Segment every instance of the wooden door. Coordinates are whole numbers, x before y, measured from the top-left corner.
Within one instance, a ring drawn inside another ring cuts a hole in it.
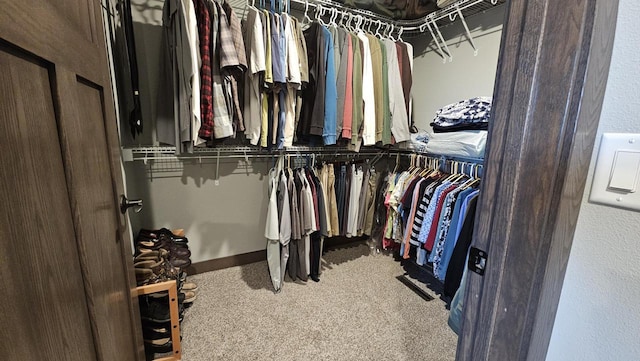
[[[613,44],[618,0],[583,0],[575,1],[537,0],[510,0],[508,4],[506,20],[503,30],[481,195],[479,200],[474,233],[473,245],[488,252],[484,277],[469,271],[464,301],[465,311],[462,333],[458,345],[457,360],[545,360],[579,211],[603,101]]]
[[[0,254],[2,274],[0,286],[5,298],[0,309],[2,358],[9,360],[137,360],[143,354],[137,302],[131,291],[135,284],[128,227],[118,208],[119,197],[123,192],[115,114],[108,70],[100,2],[96,0],[17,1],[0,0],[0,137],[2,153],[0,180],[2,199]]]

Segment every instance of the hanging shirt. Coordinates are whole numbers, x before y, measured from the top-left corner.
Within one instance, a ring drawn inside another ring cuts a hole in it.
[[[465,189],[458,194],[458,198],[455,204],[448,233],[444,243],[439,265],[436,270],[434,266],[434,276],[443,282],[446,275],[446,271],[458,237],[460,231],[465,217],[460,218],[462,207],[463,204],[467,205],[469,201],[478,191],[472,188]]]
[[[352,88],[353,92],[353,106],[351,134],[351,144],[354,145],[358,144],[360,131],[363,121],[363,78],[362,55],[363,52],[361,51],[362,41],[356,35],[352,35],[353,53],[353,84]]]
[[[405,102],[403,86],[399,67],[396,44],[393,41],[385,39],[387,57],[388,71],[389,97],[389,108],[391,116],[391,132],[395,138],[396,142],[400,142],[410,140],[410,133],[408,123],[407,113],[405,107]]]
[[[192,56],[187,33],[186,16],[184,9],[179,0],[166,0],[163,9],[163,26],[164,48],[166,53],[164,57],[161,85],[159,86],[158,101],[157,132],[158,140],[162,143],[176,145],[178,152],[183,152],[182,141],[190,138],[190,130],[192,113],[191,106],[191,96]]]
[[[231,92],[233,103],[233,117],[236,130],[244,132],[245,126],[240,99],[243,89],[243,76],[247,69],[247,62],[240,21],[227,0],[222,3],[221,8],[225,15],[231,35],[231,39],[233,44],[238,62],[236,67],[232,69],[228,67],[231,87]]]
[[[437,202],[433,219],[429,228],[429,232],[427,236],[426,241],[424,248],[429,251],[433,251],[437,232],[440,222],[442,214],[442,210],[444,206],[447,195],[455,189],[457,188],[458,184],[450,184],[438,197],[436,201]],[[432,260],[431,256],[429,260]]]
[[[297,129],[298,137],[307,137],[310,135],[319,136],[323,136],[325,101],[325,80],[326,64],[324,60],[326,57],[326,49],[322,26],[318,23],[314,22],[304,32],[304,36],[307,48],[309,71],[309,83],[303,93],[303,101],[299,125]]]
[[[440,263],[443,255],[444,245],[451,223],[451,219],[456,202],[458,193],[462,191],[461,187],[458,187],[450,192],[446,197],[443,205],[437,230],[436,232],[433,250],[430,255],[429,260],[433,265],[434,275],[440,272]]]
[[[198,130],[198,137],[202,139],[211,139],[213,134],[213,109],[212,78],[211,59],[212,55],[211,40],[211,14],[205,0],[196,0],[195,4],[196,6],[197,21],[199,34],[199,41],[201,61],[200,76],[200,98],[201,124]]]
[[[266,62],[265,77],[264,76],[265,88],[269,84],[273,84],[273,72],[272,55],[271,32],[271,14],[266,10],[262,10],[261,16],[261,20],[263,24],[263,29],[265,41],[265,58]]]
[[[336,144],[337,103],[336,75],[335,66],[334,43],[332,35],[326,28],[322,27],[324,37],[326,54],[325,61],[326,68],[325,83],[325,109],[324,116],[323,137],[324,145],[332,145]]]
[[[413,46],[409,43],[404,43],[406,47],[407,55],[409,59],[411,74],[413,74],[413,65],[414,61],[413,56],[414,58]],[[414,123],[414,120],[412,114],[412,100],[411,87],[409,90],[409,98],[408,117],[410,125],[413,127]],[[413,76],[411,76],[411,79],[413,79]]]
[[[274,82],[279,83],[286,83],[286,66],[285,62],[286,56],[286,48],[284,48],[281,40],[283,28],[281,26],[281,18],[279,14],[271,14],[271,37],[272,57],[272,61]]]
[[[253,7],[248,7],[246,20],[243,24],[243,33],[245,41],[245,51],[248,61],[248,70],[245,75],[244,107],[245,135],[252,145],[258,145],[260,140],[261,128],[261,110],[260,73],[265,71],[266,65],[262,22],[257,9]]]
[[[212,54],[211,43],[211,13],[208,6],[204,0],[194,1],[198,32],[198,41],[200,58],[200,67],[194,74],[200,74],[199,81],[199,105],[200,117],[194,123],[191,130],[194,141],[194,145],[199,145],[205,143],[207,139],[211,139],[211,131],[213,128],[213,97],[211,79],[211,58]],[[204,132],[205,137],[200,136],[202,129],[205,124],[206,133]],[[196,106],[195,101],[191,105]],[[196,96],[195,92],[192,97]]]
[[[346,32],[343,28],[338,28],[337,31],[338,42],[340,58],[339,64],[336,68],[337,72],[336,80],[337,98],[337,115],[336,132],[338,139],[341,136],[343,127],[344,119],[345,97],[347,78],[346,79],[347,71],[348,43],[347,39],[348,37]]]
[[[362,97],[364,105],[363,130],[362,134],[363,140],[363,145],[375,145],[376,131],[375,98],[373,75],[370,46],[368,37],[362,32],[358,36],[362,43],[363,48],[362,92]]]
[[[265,237],[269,240],[279,240],[280,236],[278,213],[277,190],[278,185],[277,172],[275,168],[270,171],[269,186],[269,202],[267,208],[267,213],[265,229]]]
[[[292,17],[294,25],[294,34],[297,42],[297,46],[300,66],[301,80],[302,83],[309,83],[309,74],[307,52],[307,47],[304,35],[301,28],[300,24],[297,19]]]
[[[235,136],[235,131],[244,131],[244,126],[240,114],[238,114],[239,109],[237,95],[237,73],[241,71],[242,66],[234,43],[234,35],[230,26],[229,19],[222,6],[218,3],[214,1],[214,3],[217,8],[219,16],[219,45],[216,49],[219,53],[221,73],[223,77],[223,82],[224,96],[228,113],[233,121],[233,129],[232,136]]]
[[[226,17],[219,12],[219,4],[212,2],[208,2],[212,16],[212,22],[211,27],[212,31],[211,38],[213,55],[211,65],[212,72],[213,108],[214,119],[213,136],[217,139],[233,136],[234,132],[230,110],[226,104],[231,104],[231,94],[225,91],[225,80],[221,72],[223,58],[221,48],[222,50],[221,42],[224,37],[228,49],[231,44],[231,51],[224,53],[231,57],[231,53],[236,51],[233,47],[229,32],[219,31],[226,28],[220,22],[226,22]],[[230,64],[234,63],[233,59],[223,59]],[[218,52],[221,56],[215,56]],[[237,64],[237,56],[235,61]]]
[[[263,10],[260,14],[261,21],[263,26],[263,30],[265,50],[265,70],[263,82],[261,90],[261,125],[260,146],[266,148],[269,143],[268,139],[269,121],[269,97],[266,91],[273,82],[271,45],[271,33],[269,11]]]
[[[301,230],[300,213],[298,201],[298,194],[296,184],[294,179],[294,175],[291,169],[288,169],[288,186],[290,206],[291,218],[291,240],[300,240],[302,236]]]
[[[189,72],[189,80],[191,88],[191,101],[188,128],[181,130],[180,140],[185,151],[191,153],[193,149],[194,144],[202,144],[203,140],[198,140],[198,132],[200,129],[200,47],[198,43],[198,26],[196,18],[196,11],[192,1],[183,1],[182,6],[185,16],[185,23],[187,30],[187,37],[189,48],[189,53],[191,57],[191,68]]]
[[[285,102],[285,121],[283,147],[292,147],[295,129],[296,94],[301,84],[301,76],[297,42],[295,34],[295,25],[292,18],[284,13],[282,18],[284,23],[285,29],[286,59],[287,77],[287,90]]]
[[[277,194],[279,223],[279,240],[282,245],[287,245],[290,241],[292,232],[291,217],[291,213],[287,178],[283,172],[281,172],[279,181]]]
[[[383,40],[379,40],[380,48],[381,52],[382,70],[382,102],[383,122],[381,139],[382,145],[391,145],[391,115],[389,107],[389,101],[390,103],[389,94],[388,65],[387,50],[385,42]]]
[[[352,135],[353,109],[353,54],[353,40],[351,34],[346,33],[345,42],[347,48],[343,53],[343,58],[345,57],[342,61],[341,65],[345,65],[346,71],[344,78],[345,85],[344,94],[344,99],[343,104],[344,104],[342,128],[342,137],[346,139],[351,139]]]
[[[303,95],[303,91],[309,82],[309,74],[306,42],[299,23],[296,18],[292,18],[294,25],[294,34],[296,41],[299,59],[301,78],[301,85],[299,89],[296,93],[295,120],[294,129],[298,129],[298,126],[302,112]],[[294,130],[294,141],[297,141],[297,135]]]
[[[401,63],[400,69],[402,82],[403,91],[405,102],[405,111],[407,115],[407,119],[409,119],[409,114],[412,83],[412,73],[411,60],[409,56],[407,43],[401,42],[397,42],[396,47],[398,58],[398,62]]]
[[[383,100],[382,64],[382,55],[379,40],[374,35],[368,34],[367,36],[369,40],[370,52],[372,67],[375,103],[375,142],[381,142],[382,140],[383,121],[384,117]]]

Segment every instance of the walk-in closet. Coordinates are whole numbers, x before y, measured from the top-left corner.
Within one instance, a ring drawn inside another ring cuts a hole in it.
[[[356,6],[325,1],[293,1],[273,2],[228,2],[196,1],[170,14],[171,2],[131,4],[137,64],[144,64],[145,72],[129,67],[139,80],[131,83],[134,101],[120,113],[130,117],[121,127],[128,197],[144,200],[140,213],[130,212],[135,251],[143,261],[154,244],[147,235],[154,230],[178,241],[187,238],[183,253],[169,249],[168,260],[186,273],[181,348],[184,359],[304,359],[318,356],[330,359],[455,359],[460,314],[449,321],[450,306],[463,277],[481,180],[505,2],[479,1],[450,2],[437,7],[399,8],[393,5]],[[156,306],[146,295],[141,307],[146,348],[160,354],[171,350],[173,343],[154,326]],[[212,43],[183,50],[174,44],[182,20],[186,31]],[[157,282],[153,264],[136,262],[140,285]],[[173,68],[178,86],[154,75]],[[180,63],[184,56],[193,59],[191,69]],[[163,27],[142,27],[144,18]],[[166,43],[176,48],[156,56]],[[198,104],[180,102],[195,95]],[[281,344],[280,338],[305,341]],[[429,342],[417,342],[424,331]],[[234,39],[225,51],[224,38]],[[181,229],[185,234],[173,235],[171,229]],[[385,345],[376,336],[387,335]],[[191,81],[191,89],[180,88]],[[220,333],[206,332],[220,327]]]
[[[400,2],[337,0],[98,0],[39,3],[31,0],[21,3],[2,1],[0,56],[2,69],[3,148],[22,151],[3,158],[3,232],[26,235],[3,244],[3,286],[17,295],[0,313],[20,341],[6,344],[9,359],[128,360],[473,360],[544,359],[548,349],[574,231],[595,139],[612,48],[617,1],[589,0],[569,5],[548,0],[413,0]]]

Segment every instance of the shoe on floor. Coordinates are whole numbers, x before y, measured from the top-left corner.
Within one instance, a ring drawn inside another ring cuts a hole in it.
[[[173,345],[170,338],[163,338],[165,339],[150,340],[144,339],[145,348],[150,352],[155,353],[168,353],[173,351]]]
[[[166,261],[164,260],[158,261],[151,259],[148,260],[139,260],[134,263],[134,270],[135,272],[137,285],[139,286],[156,283],[167,281],[170,279],[166,271]]]
[[[157,323],[163,323],[171,321],[169,303],[163,300],[156,300],[152,298],[146,297],[141,297],[142,301],[140,303],[140,311],[142,320]]]
[[[181,269],[179,270],[183,270],[185,269],[191,265],[191,260],[189,259],[179,258],[175,257],[171,257],[169,260],[170,264],[175,267]]]
[[[182,295],[184,295],[184,303],[186,304],[193,303],[197,297],[195,292],[191,291],[184,291],[184,290],[179,293]]]
[[[184,291],[192,291],[194,292],[198,290],[198,285],[192,282],[183,282],[181,290]]]

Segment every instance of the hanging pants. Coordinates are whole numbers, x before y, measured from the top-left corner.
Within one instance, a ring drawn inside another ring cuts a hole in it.
[[[268,266],[273,286],[275,291],[278,292],[281,288],[282,275],[281,272],[281,257],[280,242],[277,240],[267,240],[267,256]]]
[[[311,267],[310,274],[312,279],[318,279],[320,274],[321,250],[321,232],[315,232],[311,234],[311,242],[310,263]]]

